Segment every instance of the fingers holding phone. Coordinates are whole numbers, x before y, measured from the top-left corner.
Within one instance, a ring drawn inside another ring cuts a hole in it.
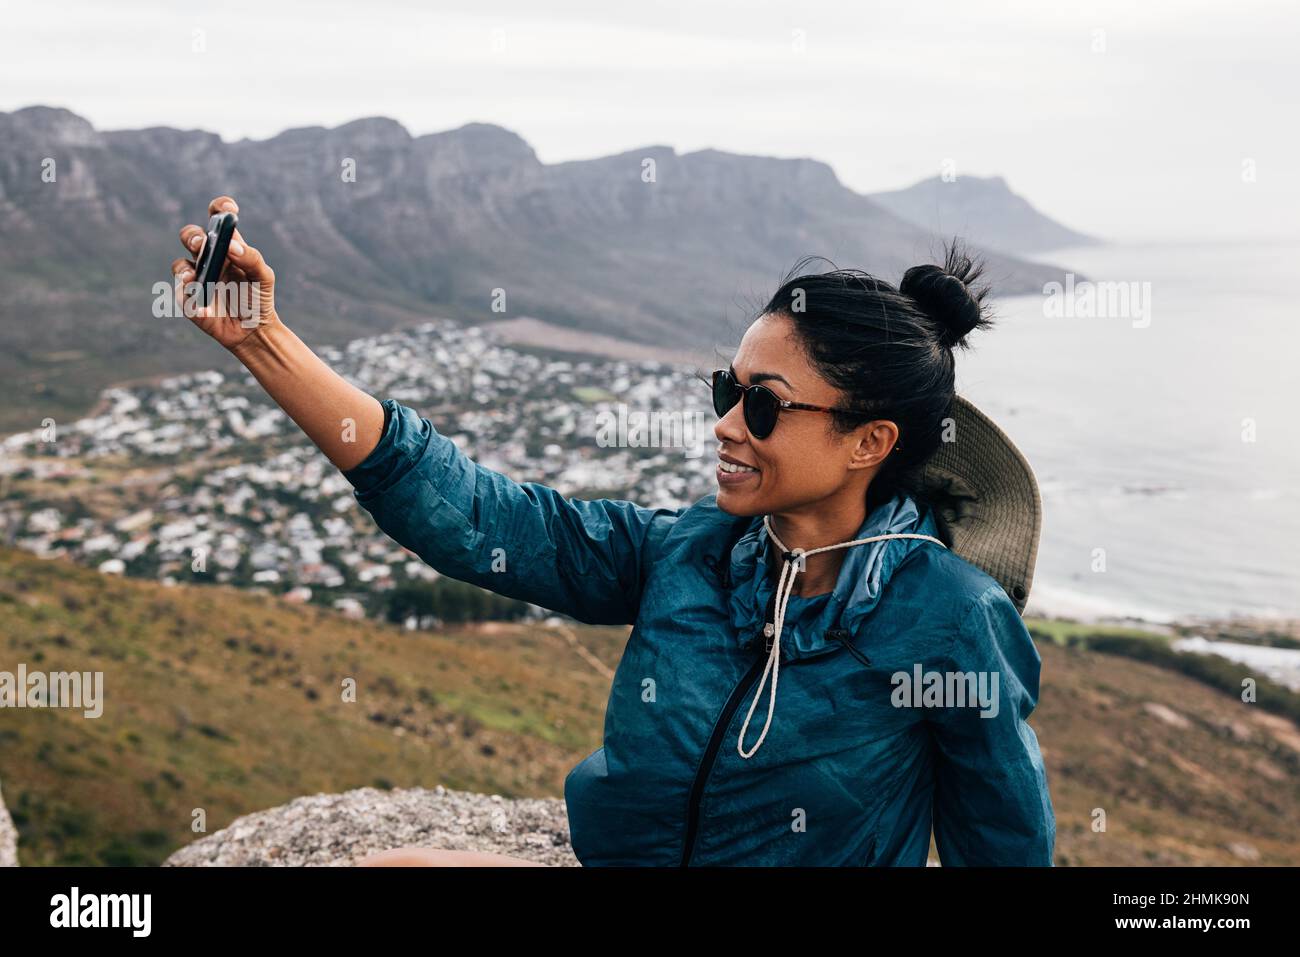
[[[172,264],[177,300],[186,315],[206,332],[230,349],[265,324],[278,321],[274,305],[274,272],[257,249],[248,244],[238,230],[238,206],[231,197],[220,196],[209,204],[210,219],[206,228],[191,223],[180,229],[180,241],[194,260],[177,259]]]

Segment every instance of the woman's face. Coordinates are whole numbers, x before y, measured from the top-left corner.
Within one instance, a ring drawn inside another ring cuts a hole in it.
[[[764,439],[753,438],[746,425],[740,401],[714,426],[720,461],[715,472],[718,483],[717,505],[732,515],[786,514],[814,510],[847,495],[864,502],[867,485],[896,441],[898,428],[890,421],[871,422],[847,434],[835,430],[831,414],[797,410],[781,410],[774,430]],[[792,320],[786,316],[768,314],[755,321],[746,332],[732,362],[732,369],[741,385],[763,384],[782,399],[824,406],[843,406],[845,398],[813,368],[800,345]],[[742,472],[724,472],[723,463],[750,467]]]

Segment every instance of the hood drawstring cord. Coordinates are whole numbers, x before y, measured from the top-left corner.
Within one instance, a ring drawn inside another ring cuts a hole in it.
[[[917,539],[930,541],[945,547],[944,543],[934,536],[912,533],[894,533],[879,535],[817,548],[805,551],[799,548],[788,550],[773,530],[769,516],[764,516],[764,525],[771,540],[782,553],[783,567],[776,588],[776,600],[774,610],[775,623],[765,623],[764,634],[772,639],[769,658],[738,738],[738,754],[747,759],[756,753],[765,738],[774,715],[780,655],[780,643],[786,607],[798,573],[804,569],[804,561],[807,556],[867,543],[891,539]],[[760,736],[750,751],[746,753],[743,742],[751,719],[770,673],[771,684],[767,717]]]

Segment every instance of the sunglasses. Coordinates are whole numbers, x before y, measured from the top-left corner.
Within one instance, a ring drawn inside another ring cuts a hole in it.
[[[857,414],[850,410],[795,402],[781,398],[763,385],[741,385],[730,370],[718,370],[712,373],[712,396],[715,412],[721,419],[739,401],[743,401],[743,416],[749,432],[757,439],[764,439],[772,433],[783,410],[796,410],[834,413]]]

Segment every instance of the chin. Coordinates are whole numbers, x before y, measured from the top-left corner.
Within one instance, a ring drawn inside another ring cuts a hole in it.
[[[760,499],[752,493],[748,494],[725,488],[718,488],[715,499],[718,508],[725,513],[738,517],[752,516],[764,514]]]

